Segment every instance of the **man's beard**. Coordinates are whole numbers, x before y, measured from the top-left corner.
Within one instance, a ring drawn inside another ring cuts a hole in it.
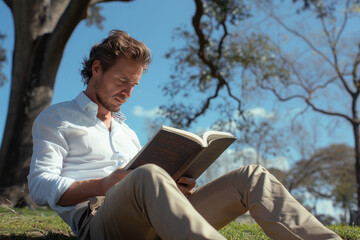
[[[120,106],[119,105],[115,105],[111,104],[109,100],[96,93],[95,93],[97,100],[104,108],[111,112],[118,112],[120,110]]]

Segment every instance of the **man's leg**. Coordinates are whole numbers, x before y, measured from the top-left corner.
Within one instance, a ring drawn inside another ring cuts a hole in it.
[[[233,171],[199,188],[191,195],[189,199],[197,211],[204,216],[205,219],[217,229],[220,229],[238,216],[249,210],[250,214],[263,229],[267,235],[273,239],[304,239],[308,240],[335,239],[342,239],[325,227],[310,213],[300,204],[296,201],[277,179],[266,170],[260,166],[247,166]]]
[[[170,176],[163,170],[155,165],[149,164],[135,170],[131,173],[119,183],[112,187],[106,194],[105,201],[92,219],[89,224],[90,237],[97,240],[106,239],[152,239],[156,238],[157,234],[163,239],[224,239],[222,235],[207,222],[193,207],[183,194],[178,189],[176,184]]]

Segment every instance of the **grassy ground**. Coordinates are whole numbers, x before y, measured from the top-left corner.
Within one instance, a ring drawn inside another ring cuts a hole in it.
[[[70,228],[54,211],[50,210],[38,210],[20,209],[0,208],[0,240],[7,239],[12,239],[16,240],[25,239],[77,239],[72,233]]]
[[[57,239],[72,240],[78,239],[71,233],[70,228],[58,217],[56,213],[51,210],[37,210],[21,209],[1,208],[0,206],[0,240],[40,239],[49,239],[53,240]],[[254,224],[250,225],[233,222],[219,231],[228,239],[231,240],[241,240],[246,239],[253,240],[265,240],[269,239],[258,225]],[[356,240],[360,239],[360,228],[358,227],[336,225],[328,227],[345,239],[350,240]]]

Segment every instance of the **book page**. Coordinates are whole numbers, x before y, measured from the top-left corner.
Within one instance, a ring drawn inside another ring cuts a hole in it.
[[[199,136],[198,135],[191,132],[175,128],[167,126],[162,126],[162,130],[163,129],[167,131],[182,135],[195,141],[204,146],[204,147],[207,146],[207,142],[205,141]]]
[[[206,131],[202,136],[204,142],[206,142],[208,144],[212,141],[216,139],[225,138],[235,138],[231,133],[218,131]]]

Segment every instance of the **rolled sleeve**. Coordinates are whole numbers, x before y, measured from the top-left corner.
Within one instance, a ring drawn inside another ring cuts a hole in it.
[[[39,205],[47,205],[54,209],[58,209],[60,207],[57,203],[62,195],[70,186],[75,180],[70,178],[65,177],[61,177],[54,175],[46,173],[42,173],[38,174],[35,173],[28,176],[29,182],[30,195],[35,202]]]
[[[67,177],[62,177],[61,174],[64,159],[67,155],[68,149],[67,143],[61,133],[61,121],[56,114],[48,111],[43,111],[36,120],[33,126],[33,152],[30,169],[30,172],[28,176],[29,189],[32,199],[39,205],[49,205],[51,208],[60,210],[61,206],[56,205],[62,195],[75,180]]]

